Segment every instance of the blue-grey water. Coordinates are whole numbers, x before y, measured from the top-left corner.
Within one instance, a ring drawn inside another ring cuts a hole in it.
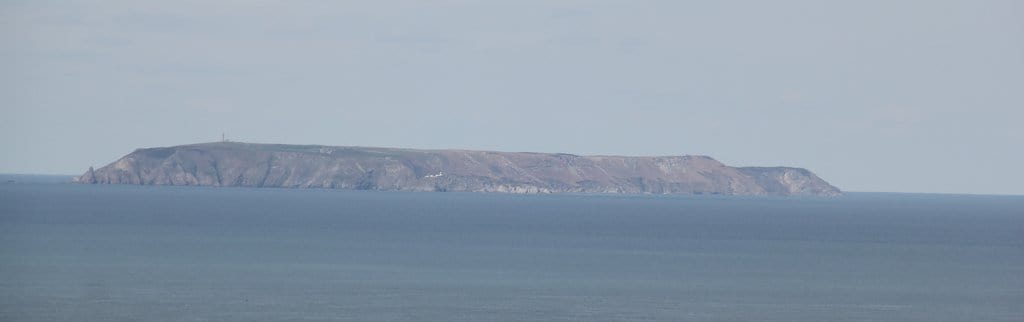
[[[0,185],[0,321],[1024,321],[1024,197],[853,193],[837,198],[773,198],[696,196],[520,195],[182,187],[105,186],[14,182]]]

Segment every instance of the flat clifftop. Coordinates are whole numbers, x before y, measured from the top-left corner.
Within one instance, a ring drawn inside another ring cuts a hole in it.
[[[231,142],[218,142],[167,147],[139,149],[104,167],[89,170],[74,181],[80,183],[97,184],[182,185],[255,187],[326,188],[368,190],[539,193],[576,192],[581,193],[783,195],[838,195],[841,191],[805,169],[785,167],[729,167],[707,156],[666,156],[644,157],[608,156],[582,156],[567,154],[454,150],[434,150],[306,145],[259,144]]]

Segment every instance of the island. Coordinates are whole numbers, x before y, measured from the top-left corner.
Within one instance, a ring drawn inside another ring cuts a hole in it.
[[[167,147],[138,149],[110,164],[97,169],[91,167],[73,182],[88,184],[115,184],[238,187],[317,188],[362,190],[407,191],[533,193],[690,194],[737,195],[780,195],[836,196],[841,191],[806,169],[787,167],[729,167],[710,157],[695,155],[634,157],[626,156],[586,156],[557,153],[506,152],[459,150],[432,150],[342,146],[264,144],[233,142],[215,142]]]

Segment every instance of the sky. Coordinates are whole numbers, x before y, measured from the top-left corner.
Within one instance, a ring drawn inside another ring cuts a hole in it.
[[[0,173],[77,174],[113,161],[137,148],[219,141],[223,132],[232,140],[250,142],[492,150],[627,155],[709,155],[731,166],[804,166],[845,191],[1024,194],[1024,1],[561,1],[557,0],[479,1],[3,1],[0,9]]]

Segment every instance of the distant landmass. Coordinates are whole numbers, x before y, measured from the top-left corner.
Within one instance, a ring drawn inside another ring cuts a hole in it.
[[[667,156],[645,157],[609,156],[584,156],[565,154],[455,150],[425,150],[392,148],[265,144],[218,142],[167,147],[139,149],[104,167],[92,169],[73,180],[78,183],[195,186],[308,188],[404,191],[444,191],[534,193],[712,194],[733,195],[806,195],[833,196],[841,191],[805,169],[786,167],[729,167],[707,156]]]

